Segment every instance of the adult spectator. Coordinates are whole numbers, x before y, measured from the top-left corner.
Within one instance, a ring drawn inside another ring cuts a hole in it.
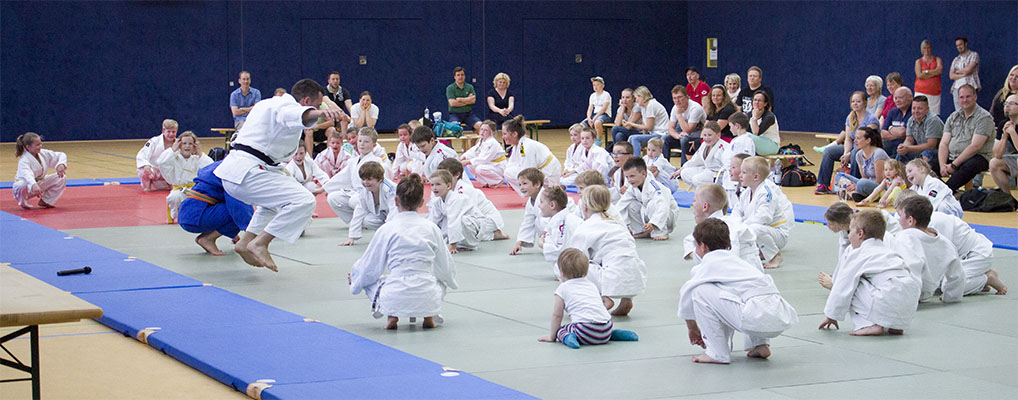
[[[637,131],[629,135],[628,140],[634,147],[634,155],[640,155],[641,146],[652,138],[657,137],[664,138],[668,131],[667,128],[669,121],[668,113],[662,104],[657,101],[645,86],[640,86],[634,92],[634,96],[636,103],[640,106],[641,122],[637,124],[630,124],[632,131]],[[663,150],[667,157],[669,153],[668,143],[666,143]]]
[[[853,166],[852,175],[858,176],[858,168],[853,162],[856,151],[854,144],[856,131],[863,126],[874,130],[879,126],[877,117],[867,112],[865,105],[865,93],[861,91],[854,91],[850,97],[850,113],[846,116],[844,128],[833,146],[827,146],[824,150],[818,174],[818,185],[814,194],[829,194],[833,193],[831,189],[832,178],[835,162],[839,162],[844,167]]]
[[[883,111],[885,107],[885,103],[888,98],[882,95],[883,81],[879,76],[871,75],[866,78],[864,85],[867,97],[866,109],[868,113],[875,115],[886,115]],[[893,96],[894,92],[889,92]]]
[[[779,148],[780,140],[779,129],[775,114],[772,113],[771,99],[766,91],[761,89],[756,91],[753,95],[753,109],[750,115],[750,125],[756,150],[758,155],[776,155]]]
[[[710,90],[710,88],[706,83],[701,80],[701,76],[695,67],[689,66],[686,70],[686,77],[687,81],[686,90],[690,99],[696,103],[703,105],[703,99],[707,97]]]
[[[273,98],[274,97],[278,97],[283,95],[287,93],[285,88],[276,88],[274,92]]]
[[[735,111],[735,107],[728,95],[726,88],[722,85],[714,85],[710,91],[709,100],[704,102],[704,110],[707,121],[717,121],[721,129],[721,138],[729,142],[734,137],[728,125],[728,119]]]
[[[580,122],[585,126],[592,127],[599,135],[603,130],[603,124],[607,122],[611,121],[611,113],[612,99],[610,93],[604,91],[605,84],[603,78],[599,76],[591,78],[591,83],[594,91],[589,97],[585,121]]]
[[[481,123],[480,119],[472,114],[472,106],[476,101],[476,94],[474,88],[470,83],[466,83],[465,69],[458,66],[454,68],[454,82],[448,85],[446,89],[446,95],[449,106],[448,122],[462,122],[472,127],[475,132],[479,132]]]
[[[959,55],[953,59],[949,75],[954,82],[952,86],[952,92],[955,109],[964,108],[960,101],[959,89],[965,85],[969,85],[974,88],[977,94],[981,87],[978,71],[979,63],[979,54],[968,49],[968,42],[966,37],[957,37],[955,42]]]
[[[883,181],[884,163],[889,157],[882,147],[880,133],[875,129],[867,127],[862,127],[855,133],[855,145],[858,149],[853,160],[859,167],[859,177],[843,173],[839,173],[835,179],[845,178],[853,182],[845,189],[850,193],[853,200],[858,202],[869,196],[878,185]]]
[[[939,143],[943,134],[944,124],[938,115],[933,113],[926,96],[921,95],[914,98],[912,102],[912,114],[907,123],[905,141],[897,147],[897,159],[904,163],[920,156],[930,164],[936,173],[939,173],[939,164],[937,154]]]
[[[1018,142],[1018,133],[1015,128],[1018,124],[1018,94],[1011,94],[1003,103],[1004,114],[1008,117],[1000,126],[993,149],[993,158],[990,162],[989,169],[995,182],[1000,189],[1006,193],[1010,191],[1010,182],[1018,173],[1018,155],[1016,149]]]
[[[882,125],[887,116],[888,113],[894,108],[893,95],[898,88],[903,86],[903,79],[899,72],[892,72],[886,76],[885,80],[888,92],[891,96],[885,98],[881,113],[875,114],[878,118],[881,125]]]
[[[308,154],[315,156],[321,151],[325,149],[328,138],[326,132],[329,127],[334,127],[341,132],[345,132],[348,128],[351,121],[348,113],[352,111],[353,107],[351,94],[348,90],[340,85],[340,73],[336,71],[331,71],[327,77],[327,84],[325,88],[325,95],[323,98],[323,106],[337,108],[342,111],[333,119],[319,121],[312,129],[311,141],[307,139],[307,135],[305,135],[305,140]]]
[[[327,80],[328,84],[326,87],[326,97],[341,108],[346,112],[350,112],[353,107],[351,94],[348,90],[340,85],[340,72],[333,71],[329,73]],[[345,128],[340,131],[345,131]]]
[[[999,128],[1008,119],[1004,111],[1004,101],[1011,95],[1018,94],[1018,65],[1014,65],[1011,69],[1006,79],[1002,88],[995,95],[990,110],[994,122],[994,126]]]
[[[513,117],[513,112],[515,105],[515,99],[513,93],[508,89],[511,81],[509,75],[503,72],[499,72],[493,79],[493,88],[488,91],[486,100],[488,107],[487,119],[494,122],[500,127],[502,123]]]
[[[642,116],[637,105],[636,107],[632,88],[624,88],[620,96],[619,107],[616,111],[616,118],[614,122],[615,126],[612,130],[612,134],[614,143],[627,142],[629,134],[629,127],[633,124],[641,120]]]
[[[753,102],[753,97],[758,90],[762,90],[766,93],[771,105],[770,109],[773,110],[774,95],[771,88],[762,84],[762,70],[756,66],[751,66],[747,72],[747,87],[741,89],[738,95],[738,101],[735,101],[737,107],[741,107],[741,111],[750,116],[753,112],[754,107]]]
[[[680,163],[684,165],[687,159],[687,155],[692,155],[695,151],[690,147],[700,142],[700,133],[706,120],[706,115],[702,106],[698,103],[693,101],[682,86],[676,84],[671,91],[673,103],[667,128],[667,135],[664,139],[663,152],[666,158],[670,159],[671,149],[678,147],[680,151]],[[634,150],[634,155],[638,153]]]
[[[893,99],[895,108],[889,111],[883,123],[880,131],[885,151],[889,154],[895,154],[899,145],[903,143],[906,133],[906,126],[911,115],[912,101],[912,93],[910,89],[906,87],[899,87],[893,94]]]
[[[970,181],[978,174],[988,169],[992,153],[993,143],[989,138],[994,137],[994,129],[990,113],[976,103],[977,93],[973,86],[966,84],[958,88],[958,100],[961,107],[948,117],[938,153],[941,175],[950,177],[946,183],[948,187],[955,191]]]
[[[374,128],[376,124],[379,114],[379,107],[372,103],[372,97],[369,91],[363,91],[360,95],[358,104],[352,107],[350,116],[352,125],[358,128],[369,127]]]
[[[741,108],[741,103],[738,103],[741,90],[741,77],[736,73],[731,73],[726,75],[724,79],[724,84],[727,93],[736,108]]]
[[[930,40],[923,40],[921,43],[921,50],[922,56],[916,60],[914,70],[916,75],[915,86],[915,96],[925,96],[928,101],[930,111],[935,115],[939,115],[940,107],[941,81],[941,75],[943,68],[942,60],[938,57],[932,55],[932,48]]]
[[[260,90],[251,87],[251,74],[247,71],[240,71],[238,81],[240,87],[232,92],[230,98],[230,106],[234,121],[234,126],[238,131],[244,124],[248,114],[256,103],[262,99]]]

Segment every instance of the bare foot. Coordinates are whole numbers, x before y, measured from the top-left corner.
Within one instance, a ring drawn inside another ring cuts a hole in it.
[[[903,335],[904,331],[900,329],[888,329],[888,334],[891,335]]]
[[[257,267],[261,267],[262,265],[261,261],[256,258],[251,251],[249,251],[247,247],[247,243],[239,242],[235,244],[234,249],[237,254],[241,256],[244,261],[248,264]]]
[[[35,209],[32,206],[26,203],[27,204],[20,204],[21,208],[28,210]]]
[[[833,284],[832,280],[832,276],[824,272],[820,272],[818,277],[818,281],[821,286],[831,291]]]
[[[619,303],[617,308],[611,312],[611,315],[618,316],[626,316],[630,312],[633,307],[633,303],[631,298],[622,298]]]
[[[783,260],[783,257],[779,251],[771,260],[764,263],[763,268],[766,269],[774,269],[779,268]]]
[[[767,359],[771,354],[769,347],[770,346],[766,344],[762,344],[764,345],[759,345],[755,347],[748,352],[747,353],[747,357],[754,358]]]
[[[214,256],[221,256],[226,255],[216,246],[216,238],[218,238],[218,233],[214,231],[210,231],[201,234],[196,237],[195,242],[201,247],[208,253]]]
[[[398,321],[398,317],[390,316],[389,315],[385,329],[388,330],[395,330],[397,329]]]
[[[494,233],[494,237],[493,240],[506,240],[510,238],[510,236],[504,233],[500,230],[496,230]]]
[[[983,290],[984,291],[989,291],[991,288],[995,290],[997,295],[1005,295],[1007,292],[1007,288],[1004,284],[1000,279],[998,273],[992,269],[986,272],[987,278],[987,283]]]
[[[41,199],[38,201],[38,205],[43,208],[55,208],[55,206],[48,203],[47,203]]]
[[[878,336],[883,335],[883,327],[878,325],[872,325],[867,327],[855,330],[849,333],[850,335],[855,336]]]
[[[655,237],[654,236],[653,240],[660,241],[668,240],[669,239],[669,235],[661,235],[663,236]]]
[[[278,272],[278,269],[267,248],[267,245],[259,245],[254,241],[250,242],[247,247],[253,257],[258,260],[260,265],[274,272]]]
[[[235,244],[240,241],[240,236],[239,234],[233,238],[232,239],[232,243]]]
[[[695,363],[704,363],[725,364],[729,364],[727,363],[718,361],[711,358],[704,353],[699,355],[695,356],[692,357],[692,361]]]
[[[436,327],[436,325],[433,317],[425,317],[422,323],[422,327],[425,329],[431,329]]]
[[[615,302],[610,298],[606,296],[602,296],[602,301],[604,305],[607,310],[611,310],[615,305]]]
[[[500,183],[499,184],[489,185],[485,186],[488,188],[492,188],[495,189],[504,187],[504,185]]]
[[[650,232],[645,231],[640,233],[635,233],[634,232],[633,237],[638,239],[645,238],[649,238],[650,236]]]

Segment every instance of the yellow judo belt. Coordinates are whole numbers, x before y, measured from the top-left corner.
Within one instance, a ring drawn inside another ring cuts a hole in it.
[[[551,155],[549,155],[545,162],[539,167],[538,168],[538,169],[542,169],[544,168],[552,162],[553,158],[553,156]]]
[[[492,162],[500,162],[506,160],[505,154],[491,161]]]

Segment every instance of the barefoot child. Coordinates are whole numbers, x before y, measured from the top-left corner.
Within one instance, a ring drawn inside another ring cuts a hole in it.
[[[212,172],[220,165],[222,161],[217,161],[199,170],[195,179],[195,185],[184,192],[185,198],[181,204],[178,216],[178,223],[183,230],[192,233],[198,233],[195,242],[211,255],[218,256],[225,255],[216,245],[216,240],[222,236],[231,238],[235,244],[239,238],[239,232],[246,229],[254,212],[253,207],[234,198],[224,191],[222,180]]]
[[[701,132],[702,144],[694,154],[680,169],[671,175],[672,179],[680,177],[688,185],[692,187],[700,184],[712,182],[717,172],[723,170],[725,164],[723,158],[728,144],[719,138],[721,129],[716,121],[708,121]]]
[[[956,302],[961,300],[965,286],[965,279],[956,248],[947,237],[928,227],[933,208],[929,200],[921,196],[914,196],[901,202],[896,209],[900,225],[904,230],[895,236],[894,248],[903,259],[921,288],[919,302],[930,300],[938,288],[942,291],[941,301],[946,302]]]
[[[448,158],[439,163],[438,169],[449,171],[452,175],[455,183],[453,189],[460,194],[470,198],[481,214],[481,232],[493,232],[492,238],[483,240],[504,240],[510,237],[501,231],[504,226],[504,222],[501,214],[491,201],[485,196],[484,192],[474,187],[472,183],[463,176],[463,166],[460,161],[454,158]]]
[[[646,268],[636,251],[636,245],[633,237],[622,223],[608,216],[607,211],[611,204],[610,193],[606,187],[598,185],[585,188],[580,200],[585,219],[577,229],[567,247],[578,249],[588,257],[592,265],[587,278],[594,282],[600,291],[605,308],[611,310],[616,305],[612,297],[621,298],[617,307],[610,314],[615,315],[627,315],[633,307],[632,298],[644,292],[646,285]]]
[[[457,192],[453,188],[456,182],[448,170],[438,169],[430,177],[432,196],[428,204],[428,219],[440,227],[448,245],[450,253],[456,254],[460,249],[468,251],[474,250],[479,242],[493,240],[494,227],[489,224],[482,224],[483,216],[470,198]]]
[[[360,176],[360,167],[369,162],[377,162],[385,168],[385,164],[372,150],[377,142],[377,133],[373,128],[365,127],[359,129],[357,136],[356,143],[358,154],[355,158],[350,159],[341,174],[346,176],[340,179],[335,177],[323,187],[328,194],[327,201],[332,210],[345,222],[350,223],[353,213],[359,200],[357,196],[363,185]],[[388,170],[384,176],[389,176]]]
[[[315,162],[305,162],[306,158],[306,150],[303,146],[299,146],[294,156],[286,166],[285,171],[299,183],[316,196],[324,192],[323,186],[328,183],[329,177]],[[329,152],[328,148],[320,154]]]
[[[862,211],[852,216],[848,236],[852,247],[841,256],[832,279],[832,287],[824,311],[826,318],[818,328],[826,329],[832,326],[839,329],[838,322],[849,312],[856,329],[849,334],[855,336],[882,335],[886,327],[890,334],[902,334],[908,327],[915,314],[920,294],[920,286],[912,277],[901,256],[885,245],[882,240],[885,230],[884,218],[877,211]]]
[[[356,157],[355,144],[346,143],[342,133],[338,131],[333,127],[329,127],[326,131],[328,138],[328,146],[326,150],[319,153],[314,160],[317,165],[331,178],[335,177],[345,166],[348,160]]]
[[[759,255],[755,234],[737,218],[726,214],[727,207],[725,191],[719,184],[708,183],[698,186],[695,192],[692,209],[695,222],[698,224],[709,218],[715,218],[725,223],[730,234],[731,252],[762,272],[763,268]],[[691,233],[683,240],[684,252],[684,259],[693,259],[695,264],[702,262],[696,251],[695,239]]]
[[[544,177],[544,184],[551,186],[559,185],[562,174],[562,164],[545,144],[527,137],[524,127],[524,118],[521,114],[512,119],[505,121],[502,126],[503,140],[507,145],[511,146],[504,174],[506,182],[522,197],[526,196],[521,192],[517,178],[524,169],[535,168],[541,171]]]
[[[793,206],[778,186],[767,178],[769,173],[768,162],[761,157],[755,156],[746,159],[741,166],[740,182],[748,189],[742,191],[739,201],[733,208],[733,213],[753,230],[757,238],[757,244],[763,257],[765,269],[778,268],[782,262],[781,249],[786,245],[794,218]]]
[[[172,223],[176,220],[181,203],[185,197],[184,191],[194,185],[194,179],[197,175],[197,171],[213,162],[211,158],[202,152],[196,136],[192,131],[186,131],[177,137],[170,149],[162,153],[157,160],[156,164],[166,182],[172,185],[172,189],[166,197],[167,207],[167,222]]]
[[[677,168],[671,164],[669,160],[663,156],[662,152],[663,144],[663,140],[659,137],[649,139],[647,147],[647,153],[643,158],[650,172],[658,182],[668,187],[670,191],[674,192],[678,187],[678,181],[672,178],[677,170]]]
[[[551,335],[537,339],[541,342],[552,342],[559,341],[570,348],[577,349],[582,345],[592,345],[605,344],[610,341],[638,341],[638,335],[630,330],[613,329],[611,316],[602,304],[600,293],[592,281],[583,278],[588,274],[589,260],[580,250],[570,248],[563,250],[555,262],[562,267],[562,281],[556,290],[551,322]],[[569,314],[570,324],[562,325],[563,314]]]
[[[363,291],[372,303],[373,315],[377,318],[388,316],[386,329],[396,329],[399,317],[412,318],[423,317],[423,328],[433,328],[442,321],[440,314],[443,298],[448,288],[457,289],[454,263],[438,227],[416,212],[423,202],[423,182],[419,175],[412,173],[397,184],[395,202],[400,212],[389,223],[382,225],[373,237],[364,254],[352,267],[349,277],[350,291],[355,295]]]
[[[52,209],[66,187],[66,176],[67,158],[65,153],[42,149],[42,138],[34,132],[28,132],[19,136],[16,141],[16,156],[18,160],[16,177],[12,187],[12,193],[14,198],[22,208],[29,209],[33,207],[27,202],[34,197],[39,197],[38,206]],[[55,169],[55,174],[45,174],[51,169]]]
[[[730,362],[733,335],[735,331],[742,332],[745,337],[744,349],[748,351],[747,357],[767,359],[770,355],[769,339],[776,337],[799,321],[796,311],[780,294],[771,276],[764,274],[762,270],[750,265],[730,250],[730,233],[725,222],[715,218],[707,218],[695,226],[693,233],[696,253],[703,261],[692,268],[690,279],[680,288],[679,317],[686,321],[690,343],[704,348],[706,353],[692,357],[692,362],[726,364]]]
[[[562,185],[571,185],[579,171],[577,171],[583,157],[582,148],[580,144],[580,132],[584,126],[580,122],[572,125],[568,128],[568,132],[571,143],[566,150],[566,154],[562,169]]]
[[[962,218],[963,212],[960,202],[954,197],[953,192],[947,185],[938,178],[932,175],[930,166],[923,158],[917,158],[908,162],[905,168],[907,177],[911,185],[910,189],[929,198],[935,210],[947,214]]]
[[[162,134],[149,139],[136,155],[136,164],[138,171],[138,175],[141,180],[141,185],[144,191],[161,190],[170,190],[171,185],[165,181],[161,172],[157,166],[157,161],[162,153],[167,149],[171,147],[175,141],[178,128],[178,123],[172,119],[165,119],[162,124]]]
[[[378,163],[373,161],[364,163],[358,171],[362,186],[355,197],[356,203],[349,224],[348,240],[339,244],[341,246],[349,246],[362,237],[362,230],[365,226],[369,229],[376,229],[393,218],[398,212],[395,203],[396,185],[385,178],[384,167]]]
[[[397,129],[397,133],[399,140],[395,154],[395,158],[393,164],[393,174],[397,180],[412,173],[419,173],[423,172],[424,161],[426,157],[416,145],[410,142],[411,134],[413,130],[409,124],[402,124]]]
[[[518,190],[524,197],[526,206],[524,215],[518,232],[516,244],[509,254],[514,255],[519,253],[523,247],[532,247],[536,237],[539,233],[544,232],[547,219],[543,218],[539,207],[541,200],[541,193],[544,189],[544,175],[538,168],[526,168],[521,171],[516,179]]]
[[[565,192],[560,186],[544,189],[539,207],[543,218],[549,218],[545,231],[538,240],[538,245],[542,247],[545,258],[551,265],[555,278],[561,280],[562,274],[559,267],[556,263],[562,250],[570,241],[577,228],[584,220],[568,209],[568,198]]]
[[[656,240],[667,240],[674,228],[679,210],[676,202],[667,187],[653,179],[647,179],[648,175],[645,162],[642,158],[632,158],[626,162],[623,168],[626,179],[629,183],[629,187],[617,204],[621,214],[633,217],[639,215],[638,219],[628,218],[628,225],[636,238],[652,238]]]
[[[863,207],[871,203],[879,197],[878,208],[884,208],[893,203],[897,195],[906,188],[905,178],[906,174],[904,165],[900,162],[894,159],[889,159],[884,161],[884,179],[867,198],[857,203],[857,206]]]
[[[503,178],[506,163],[505,148],[493,137],[497,128],[494,122],[487,120],[482,123],[479,133],[480,138],[477,144],[465,152],[460,158],[462,166],[468,169],[473,177],[486,188],[490,187],[497,188],[502,186]]]

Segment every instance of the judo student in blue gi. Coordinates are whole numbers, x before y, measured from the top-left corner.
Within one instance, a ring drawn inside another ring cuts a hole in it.
[[[193,187],[184,192],[185,198],[181,204],[178,214],[178,223],[186,231],[199,234],[195,241],[200,246],[207,252],[215,256],[221,256],[225,254],[216,246],[216,240],[221,236],[232,238],[235,244],[239,238],[238,233],[246,228],[254,212],[253,207],[234,198],[225,192],[220,178],[213,173],[222,161],[217,161],[199,170]]]

